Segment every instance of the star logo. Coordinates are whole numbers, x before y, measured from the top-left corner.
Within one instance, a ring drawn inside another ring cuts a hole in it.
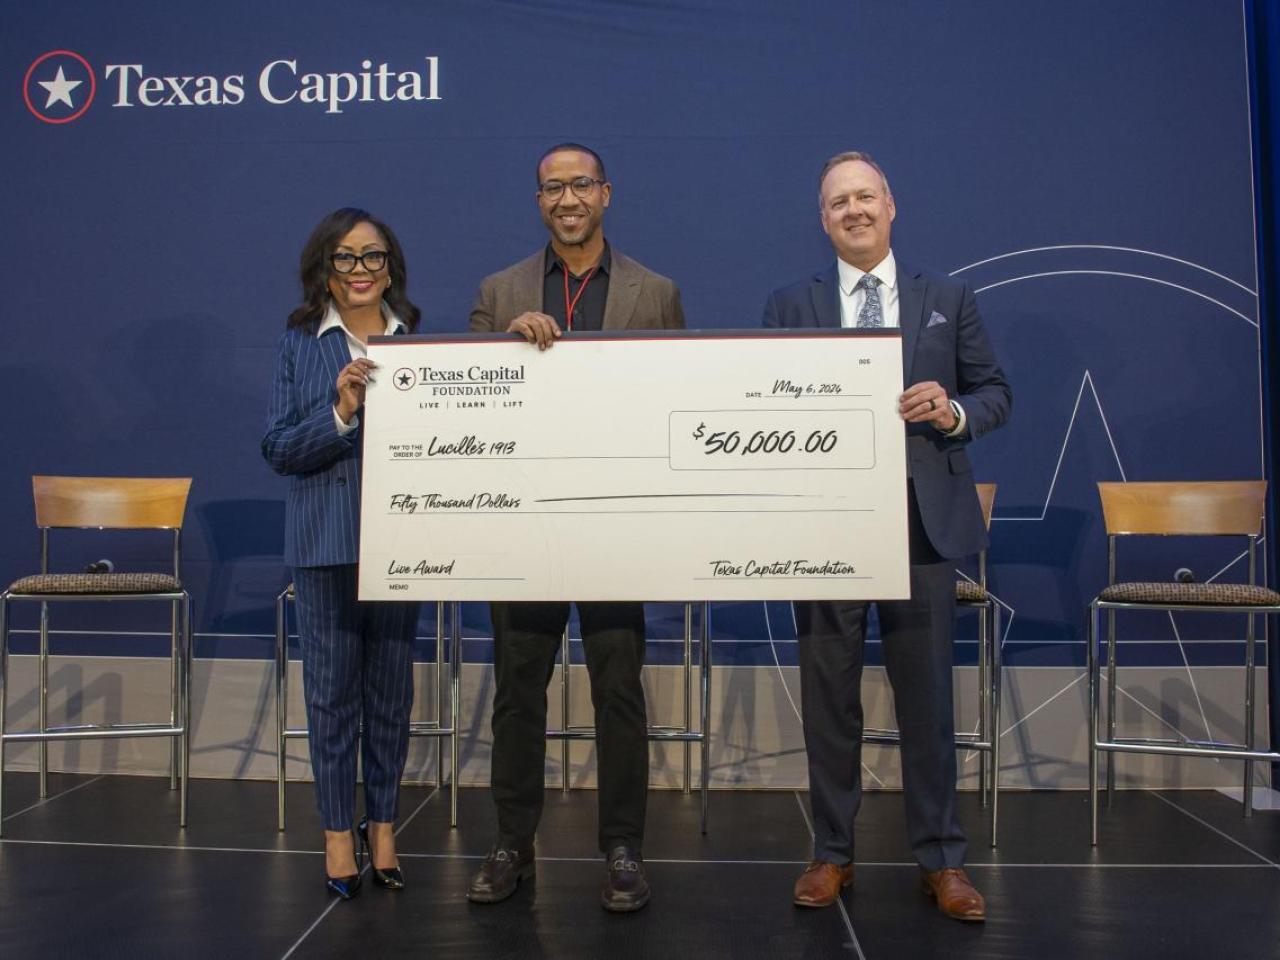
[[[409,368],[400,368],[395,373],[393,377],[393,381],[397,389],[403,391],[408,390],[416,385],[416,376],[413,370]]]
[[[56,125],[69,123],[83,115],[93,101],[96,91],[96,83],[93,68],[83,56],[70,50],[52,50],[36,58],[29,67],[24,78],[23,93],[26,106],[33,115],[43,122]]]

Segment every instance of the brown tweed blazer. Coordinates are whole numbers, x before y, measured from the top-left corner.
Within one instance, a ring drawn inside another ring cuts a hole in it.
[[[684,329],[685,323],[678,287],[669,279],[650,271],[636,261],[612,248],[610,279],[603,322],[603,330],[652,329]],[[514,318],[525,312],[543,312],[545,249],[483,280],[470,316],[469,327],[472,332],[503,332]]]

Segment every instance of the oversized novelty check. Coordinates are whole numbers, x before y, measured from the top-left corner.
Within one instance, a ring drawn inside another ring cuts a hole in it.
[[[654,600],[893,599],[909,596],[904,427],[896,412],[901,385],[901,343],[897,330],[569,334],[543,353],[512,335],[376,338],[368,355],[379,367],[364,410],[362,519],[358,595],[365,600]]]

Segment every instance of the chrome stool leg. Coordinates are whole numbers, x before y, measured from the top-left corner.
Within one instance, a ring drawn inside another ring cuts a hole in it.
[[[456,601],[453,605],[452,626],[451,675],[451,696],[450,713],[451,733],[450,737],[451,767],[450,777],[451,789],[451,826],[456,828],[458,820],[458,778],[459,756],[460,681],[462,657],[461,631],[461,604]]]
[[[1098,630],[1098,607],[1094,604],[1089,607],[1085,631],[1087,644],[1086,663],[1088,682],[1088,757],[1089,800],[1091,823],[1091,846],[1098,846],[1098,801],[1099,783],[1098,742],[1100,702],[1100,669],[1097,652]]]
[[[180,739],[179,787],[180,795],[180,828],[187,827],[190,770],[191,724],[192,709],[191,698],[193,651],[191,596],[183,591],[182,641],[183,645],[179,695],[182,709],[182,733]]]
[[[683,731],[687,735],[693,732],[692,721],[692,604],[687,602],[684,606],[683,679]],[[686,795],[691,793],[691,774],[692,744],[687,738],[682,745],[683,755],[683,769],[682,792]]]
[[[170,727],[178,726],[180,713],[179,692],[180,679],[179,674],[179,640],[180,618],[180,601],[174,601],[171,605],[170,686]],[[170,740],[169,775],[169,787],[171,791],[176,789],[180,749],[179,742],[176,738]]]
[[[435,700],[436,724],[438,729],[444,726],[444,695],[445,685],[444,672],[445,604],[443,600],[436,603],[436,654],[434,670],[431,671],[434,682],[433,687]],[[444,773],[445,746],[442,737],[436,737],[436,789],[444,789]]]
[[[978,615],[979,643],[978,647],[979,657],[978,665],[979,679],[978,711],[979,723],[978,741],[991,744],[990,717],[991,704],[990,691],[991,676],[990,661],[990,632],[988,628],[988,618],[993,602],[988,595],[985,607],[979,607]],[[990,764],[987,749],[980,749],[978,753],[979,767],[979,783],[980,805],[986,808],[990,801]]]
[[[712,661],[711,650],[711,604],[705,601],[702,606],[701,628],[700,671],[701,702],[700,707],[700,731],[702,735],[700,742],[701,831],[704,835],[708,832],[710,759],[709,749],[710,739],[709,735]]]
[[[288,590],[280,593],[276,600],[276,639],[275,662],[276,710],[276,763],[278,831],[285,831],[286,740],[288,693],[288,639],[286,601]]]
[[[1117,699],[1117,675],[1115,631],[1115,610],[1108,610],[1107,663],[1107,698],[1108,702],[1107,719],[1107,740],[1112,742],[1116,739],[1117,721],[1116,711]],[[1106,787],[1108,808],[1110,808],[1115,794],[1115,753],[1108,750],[1106,762]]]
[[[561,730],[568,731],[570,726],[570,685],[571,657],[569,633],[567,623],[561,639]],[[562,770],[561,789],[564,794],[570,791],[570,742],[567,737],[561,740],[561,758]]]
[[[38,688],[38,709],[39,731],[44,734],[48,729],[48,666],[49,650],[48,605],[41,602],[39,629]],[[38,797],[45,800],[48,796],[48,740],[41,739],[38,744]]]
[[[1251,614],[1247,617],[1246,680],[1245,702],[1246,720],[1246,748],[1252,752],[1256,747],[1255,696],[1256,692],[1255,647],[1255,617]],[[1243,804],[1245,818],[1253,817],[1253,775],[1254,761],[1248,758],[1244,763]],[[1251,572],[1251,582],[1255,575]]]
[[[1002,674],[1002,659],[999,603],[991,597],[991,634],[990,657],[991,670],[990,685],[990,755],[991,800],[990,843],[992,848],[997,847],[1000,761]]]

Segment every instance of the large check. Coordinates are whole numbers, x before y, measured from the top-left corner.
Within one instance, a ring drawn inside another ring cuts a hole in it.
[[[901,384],[901,339],[897,331],[821,331],[626,334],[570,334],[544,353],[511,336],[394,337],[371,340],[369,355],[381,368],[366,392],[359,595],[364,600],[655,600],[894,599],[909,597],[904,426],[896,413]]]

